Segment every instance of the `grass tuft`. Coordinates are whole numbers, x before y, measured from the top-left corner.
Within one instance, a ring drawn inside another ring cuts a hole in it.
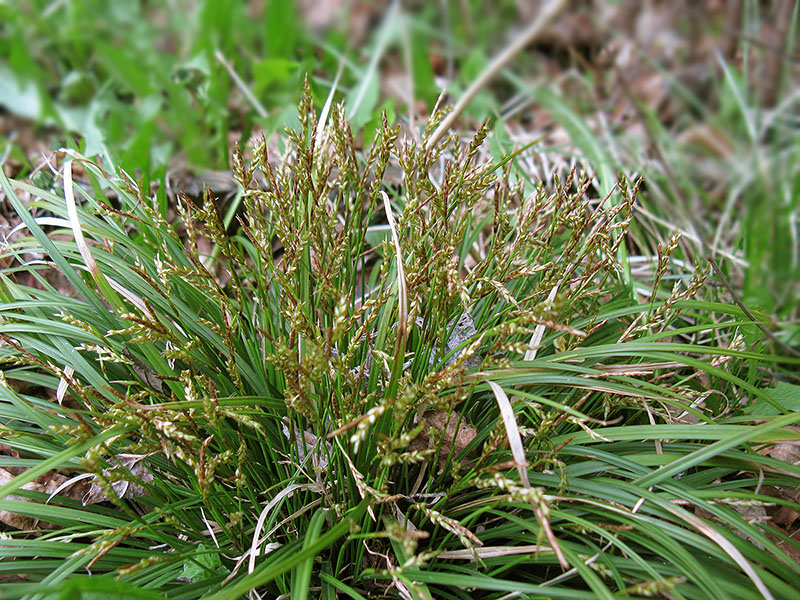
[[[632,283],[629,265],[620,262],[639,186],[622,179],[604,199],[590,196],[590,180],[574,171],[551,186],[511,176],[515,159],[486,160],[487,123],[464,145],[454,136],[429,144],[445,113],[435,113],[421,140],[403,139],[385,117],[368,152],[358,151],[343,106],[334,106],[322,136],[307,87],[297,129],[287,132],[285,156],[271,158],[265,138],[233,159],[233,173],[243,193],[238,224],[227,224],[214,197],[182,202],[175,217],[122,173],[111,173],[73,152],[62,169],[64,197],[0,175],[1,186],[29,232],[4,246],[0,315],[0,399],[5,467],[29,467],[0,487],[2,513],[36,518],[26,529],[3,533],[0,575],[19,577],[3,597],[47,598],[67,589],[145,597],[235,599],[249,592],[284,597],[502,598],[510,593],[553,598],[620,598],[656,594],[678,598],[793,598],[799,542],[741,507],[797,503],[767,495],[763,486],[796,486],[800,468],[756,452],[757,445],[796,439],[800,415],[787,411],[754,364],[798,363],[743,347],[740,334],[758,327],[739,307],[704,300],[706,269],[680,273],[670,259],[678,238],[660,246],[651,278]],[[68,486],[49,498],[39,478],[85,476],[93,488],[82,495]],[[637,292],[647,283],[652,291],[641,303]],[[760,403],[781,413],[751,410]]]

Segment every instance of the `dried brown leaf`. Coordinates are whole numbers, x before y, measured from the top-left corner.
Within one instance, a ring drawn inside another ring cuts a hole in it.
[[[56,528],[56,525],[44,522],[6,510],[0,510],[0,521],[13,528],[23,530],[50,529]],[[68,479],[64,476],[54,472],[50,472],[43,475],[33,481],[23,485],[21,489],[48,494],[52,493]],[[15,475],[0,467],[0,486],[4,485],[14,479]],[[12,495],[8,495],[6,499],[19,501],[34,502],[28,498]]]
[[[421,416],[423,422],[427,425],[410,446],[412,451],[419,451],[437,447],[441,443],[438,459],[439,467],[444,468],[451,453],[455,456],[462,452],[477,436],[477,430],[473,427],[456,411],[431,410]],[[441,435],[430,436],[429,431],[431,427]]]
[[[128,471],[132,477],[145,482],[152,481],[154,477],[151,471],[146,467],[142,461],[147,455],[118,455],[117,460],[119,466]],[[112,488],[120,499],[131,499],[143,496],[147,493],[144,487],[134,481],[122,479],[111,483]],[[82,501],[84,505],[94,504],[110,500],[96,477],[95,477],[88,492],[83,496]]]

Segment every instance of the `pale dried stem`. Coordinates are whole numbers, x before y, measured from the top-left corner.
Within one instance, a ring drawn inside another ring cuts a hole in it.
[[[553,0],[540,11],[537,17],[524,32],[523,32],[497,56],[493,60],[466,90],[453,109],[443,120],[427,142],[427,149],[434,147],[438,142],[452,127],[458,118],[482,88],[486,86],[516,55],[543,33],[569,4],[569,0]]]

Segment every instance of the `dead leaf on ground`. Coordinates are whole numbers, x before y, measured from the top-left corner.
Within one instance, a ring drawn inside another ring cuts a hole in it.
[[[129,455],[123,454],[117,456],[117,462],[120,467],[125,470],[134,478],[146,483],[151,481],[155,478],[142,460],[150,455]],[[120,499],[131,499],[143,496],[147,493],[146,489],[138,483],[127,478],[111,482],[112,488]],[[83,496],[82,501],[85,506],[110,500],[96,477],[94,477],[89,491]]]
[[[763,456],[768,456],[786,463],[796,465],[800,464],[800,447],[792,442],[779,442],[760,449],[758,453]],[[787,428],[800,433],[800,427],[794,426]]]
[[[53,529],[58,527],[55,525],[9,511],[0,509],[0,521],[12,528],[23,530]],[[43,475],[33,481],[23,485],[21,489],[24,490],[51,494],[62,484],[67,481],[66,477],[55,472],[51,472]],[[4,468],[0,468],[0,486],[8,483],[14,479],[16,475]],[[4,499],[28,502],[36,502],[28,498],[14,495],[9,495]]]
[[[422,418],[428,426],[420,434],[410,445],[411,451],[420,451],[437,447],[441,438],[441,445],[438,459],[439,467],[443,468],[446,464],[452,449],[454,457],[464,450],[477,436],[477,430],[466,422],[460,414],[454,411],[449,413],[441,410],[433,410],[425,413]],[[431,428],[443,435],[430,435]]]
[[[771,518],[773,527],[781,530],[784,534],[796,538],[800,530],[800,512],[794,508],[776,503],[775,505],[767,508],[767,513]],[[758,453],[764,456],[768,456],[786,463],[794,465],[800,465],[800,446],[791,442],[781,442],[761,448]],[[761,492],[772,497],[800,505],[800,487],[774,486],[764,486]],[[800,553],[791,546],[786,544],[777,537],[770,536],[785,552],[797,560],[800,560]],[[789,428],[800,432],[800,427],[793,426]]]

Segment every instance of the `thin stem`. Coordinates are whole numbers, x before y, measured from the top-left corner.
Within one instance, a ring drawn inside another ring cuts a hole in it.
[[[453,109],[443,120],[427,142],[427,149],[434,147],[455,122],[481,89],[487,85],[518,53],[537,38],[545,29],[551,25],[560,14],[569,5],[569,0],[552,0],[546,7],[541,10],[537,18],[531,23],[529,27],[498,55],[493,60],[466,90]]]

